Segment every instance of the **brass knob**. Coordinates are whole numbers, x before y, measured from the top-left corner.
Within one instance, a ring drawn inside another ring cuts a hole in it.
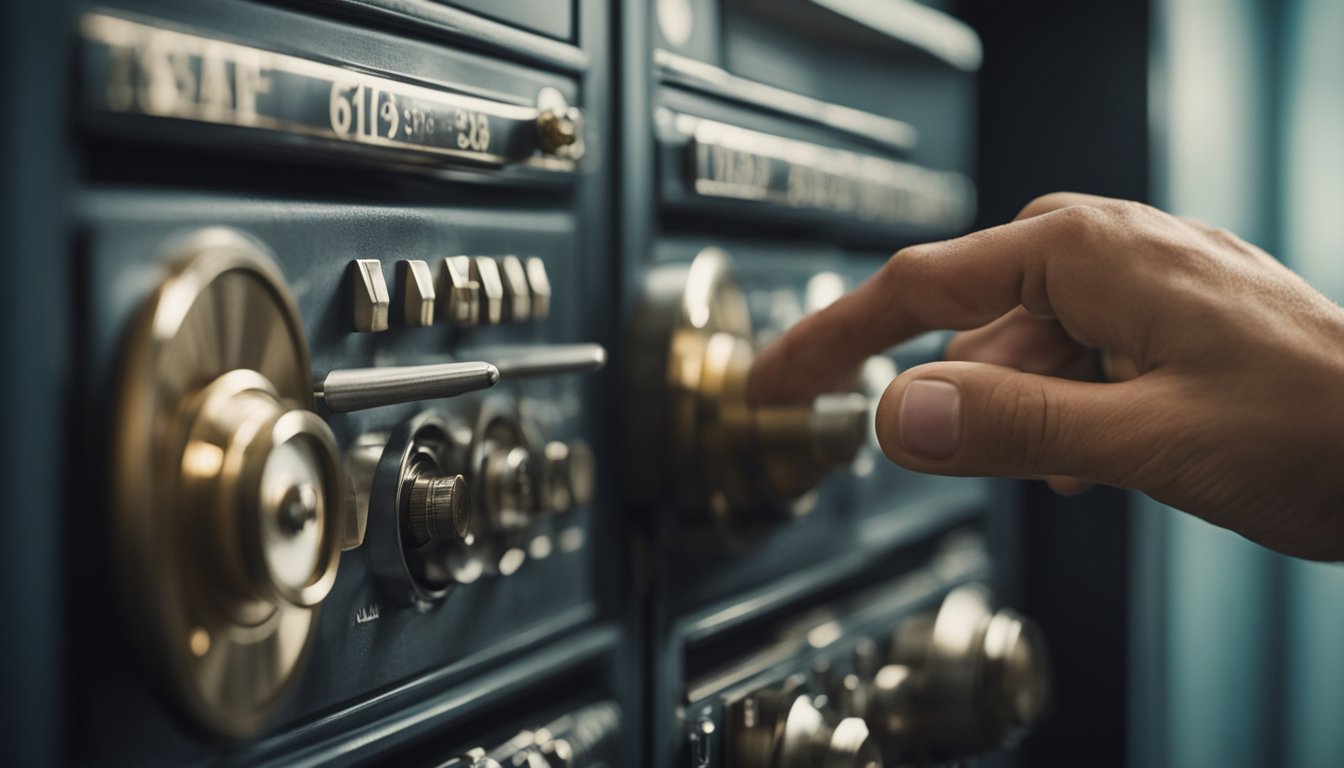
[[[873,695],[884,737],[901,743],[912,758],[941,760],[970,756],[1011,744],[1045,716],[1051,700],[1051,678],[1043,635],[1034,622],[1009,609],[993,611],[985,589],[970,584],[951,591],[935,617],[915,616],[897,629],[893,641],[892,663],[878,672]]]
[[[807,695],[786,691],[758,691],[737,705],[734,713],[735,733],[732,749],[736,764],[752,768],[882,768],[884,755],[863,718],[847,717],[832,725]]]
[[[537,137],[540,147],[544,153],[560,158],[576,161],[582,158],[584,152],[582,112],[578,108],[570,106],[564,96],[555,88],[545,88],[538,95]]]
[[[627,401],[627,463],[624,474],[630,497],[653,505],[669,497],[677,499],[689,543],[731,548],[749,544],[771,528],[808,512],[816,495],[812,493],[828,471],[851,463],[873,430],[869,401],[860,394],[847,392],[826,394],[809,403],[778,407],[758,407],[748,401],[745,383],[756,353],[747,297],[738,285],[726,252],[708,247],[687,266],[656,269],[646,280],[643,302],[634,318],[632,352],[627,359],[627,390],[639,395]]]
[[[467,498],[467,485],[462,475],[441,476],[433,474],[420,474],[413,481],[409,495],[408,524],[412,537],[418,545],[433,541],[460,541],[466,539],[470,529],[470,508]]]

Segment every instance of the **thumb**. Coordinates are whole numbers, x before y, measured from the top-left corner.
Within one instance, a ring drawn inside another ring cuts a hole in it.
[[[1145,399],[1135,390],[1143,384],[1137,381],[1112,384],[1082,382],[1026,373],[1010,368],[980,363],[943,362],[914,367],[894,380],[881,398],[876,414],[876,431],[883,450],[892,461],[907,468],[935,474],[1025,477],[1047,475],[1066,475],[1116,485],[1133,485],[1135,471],[1153,444],[1152,421],[1136,418],[1137,405]]]

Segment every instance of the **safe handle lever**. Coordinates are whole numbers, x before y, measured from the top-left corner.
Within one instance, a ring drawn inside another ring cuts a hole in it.
[[[540,376],[598,371],[605,366],[607,355],[605,348],[600,344],[586,343],[567,345],[555,345],[543,347],[522,347],[497,349],[482,355],[492,360],[502,378],[509,380]]]
[[[606,361],[606,351],[600,344],[574,344],[534,347],[501,348],[484,355],[495,362],[471,362],[333,370],[315,385],[315,395],[331,412],[348,412],[401,403],[447,398],[491,388],[503,378],[513,379],[601,370]]]
[[[500,379],[500,369],[484,361],[393,367],[342,369],[330,371],[316,386],[315,396],[332,412],[348,412],[395,404],[452,397],[493,387]]]

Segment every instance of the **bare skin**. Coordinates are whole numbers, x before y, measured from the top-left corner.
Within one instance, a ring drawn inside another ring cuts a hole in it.
[[[787,331],[761,354],[749,378],[749,393],[757,403],[794,402],[844,387],[852,371],[868,356],[930,329],[957,329],[944,361],[906,370],[887,387],[877,410],[877,431],[886,456],[901,466],[933,474],[1046,478],[1057,491],[1071,493],[1097,483],[1138,490],[1285,554],[1320,560],[1344,560],[1344,311],[1267,254],[1230,233],[1126,201],[1059,192],[1033,201],[1010,223],[953,240],[905,248],[858,289]],[[1096,350],[1103,350],[1108,382],[1099,381]]]

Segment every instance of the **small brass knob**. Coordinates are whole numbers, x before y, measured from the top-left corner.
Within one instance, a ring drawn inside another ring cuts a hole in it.
[[[564,96],[555,88],[545,88],[538,95],[537,135],[540,147],[544,153],[564,159],[578,161],[584,153],[582,112],[578,108],[570,106]]]

